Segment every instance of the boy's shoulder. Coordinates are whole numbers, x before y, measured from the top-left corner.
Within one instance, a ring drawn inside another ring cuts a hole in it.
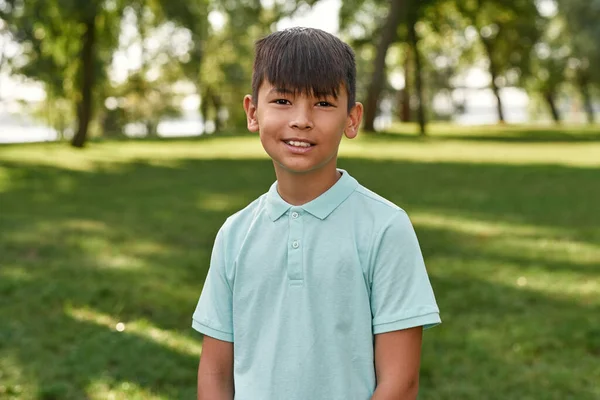
[[[394,214],[399,211],[405,212],[402,208],[380,195],[360,184],[356,188],[355,192],[359,195],[363,197],[363,201],[368,204],[370,208],[374,208],[379,209],[383,212],[387,212],[391,214]]]
[[[390,221],[398,219],[396,217],[406,218],[407,214],[405,210],[396,204],[377,193],[367,188],[359,183],[356,188],[353,198],[358,204],[353,205],[356,209],[360,209],[361,211],[360,215],[373,221],[375,225],[387,225]]]
[[[268,192],[261,195],[246,206],[228,217],[224,223],[221,229],[227,231],[235,230],[240,228],[240,226],[251,224],[265,209]]]

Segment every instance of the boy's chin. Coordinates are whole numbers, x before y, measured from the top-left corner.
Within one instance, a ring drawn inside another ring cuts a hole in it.
[[[323,170],[325,167],[325,165],[300,165],[288,164],[280,163],[276,161],[275,164],[277,168],[283,172],[290,174],[303,175],[317,172]]]
[[[285,173],[298,175],[302,175],[310,173],[315,171],[315,169],[313,168],[305,168],[295,167],[281,166],[281,168]]]

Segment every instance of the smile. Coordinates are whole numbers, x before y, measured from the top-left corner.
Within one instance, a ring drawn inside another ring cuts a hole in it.
[[[287,144],[291,146],[298,147],[307,148],[312,146],[312,144],[307,142],[291,140],[286,140],[288,141],[283,141]]]

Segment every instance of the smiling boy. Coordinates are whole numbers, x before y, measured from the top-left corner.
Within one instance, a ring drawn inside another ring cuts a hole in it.
[[[259,134],[262,145],[272,160],[277,180],[266,193],[242,210],[228,218],[217,234],[208,275],[193,317],[193,328],[205,335],[198,374],[198,399],[209,400],[385,400],[415,399],[418,391],[422,329],[440,323],[439,313],[414,230],[407,215],[402,209],[360,185],[348,172],[337,168],[338,147],[343,136],[352,139],[357,135],[363,108],[355,99],[356,70],[353,50],[333,35],[316,29],[295,28],[271,34],[257,42],[251,94],[244,98],[248,129]]]

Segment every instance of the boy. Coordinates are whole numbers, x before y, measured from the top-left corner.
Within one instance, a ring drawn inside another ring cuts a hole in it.
[[[193,318],[193,328],[205,335],[198,375],[198,398],[204,400],[234,399],[241,400],[393,400],[417,398],[422,329],[440,323],[439,313],[412,225],[403,210],[360,185],[350,174],[336,166],[339,145],[343,134],[350,139],[356,137],[362,115],[362,104],[355,102],[355,61],[352,49],[334,36],[316,29],[294,28],[269,35],[257,42],[252,83],[252,95],[244,98],[248,129],[259,134],[262,145],[273,161],[277,180],[266,193],[242,210],[227,219],[216,236],[209,272]]]

